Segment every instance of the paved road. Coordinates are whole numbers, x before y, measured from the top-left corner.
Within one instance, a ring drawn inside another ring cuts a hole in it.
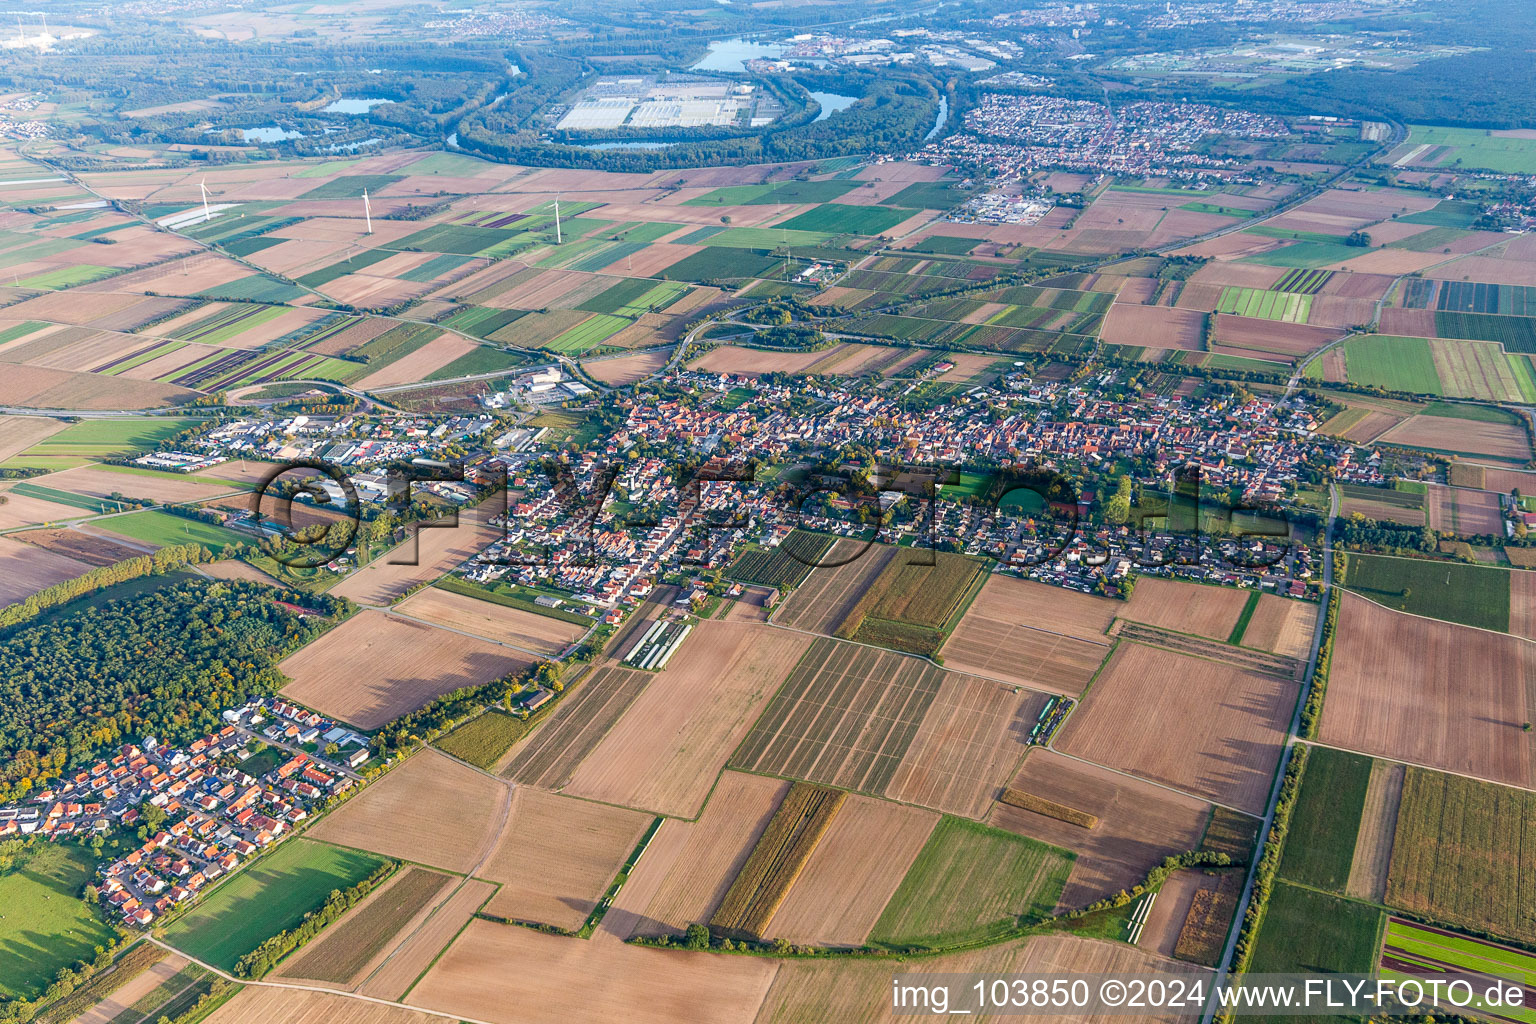
[[[1322,570],[1322,600],[1304,678],[1308,682],[1299,694],[1280,764],[1288,763],[1300,738],[1299,733],[1302,713],[1318,659],[1333,585],[1333,536],[1339,509],[1339,490],[1330,483],[1330,508],[1324,528]],[[1214,988],[1229,982],[1231,963],[1243,919],[1252,900],[1259,856],[1272,831],[1276,807],[1283,781],[1283,772],[1277,772],[1265,815],[1256,841],[1255,852],[1235,914],[1215,979],[1212,992],[1200,1024],[1209,1024],[1218,1010]]]

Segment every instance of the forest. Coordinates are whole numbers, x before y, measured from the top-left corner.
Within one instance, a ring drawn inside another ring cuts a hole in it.
[[[17,799],[77,763],[126,740],[151,735],[171,744],[187,741],[216,728],[221,710],[277,690],[285,681],[275,664],[324,630],[347,603],[325,595],[299,595],[244,581],[186,580],[97,605],[61,609],[16,627],[0,638],[0,720],[0,802]],[[278,601],[315,609],[319,615],[299,615]]]

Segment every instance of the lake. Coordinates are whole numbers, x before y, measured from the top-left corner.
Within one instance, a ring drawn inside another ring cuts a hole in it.
[[[706,56],[690,67],[695,70],[734,72],[745,72],[745,61],[752,59],[777,57],[785,51],[786,45],[761,43],[741,38],[711,41]]]
[[[334,101],[322,108],[323,112],[341,113],[354,115],[367,113],[375,106],[395,102],[389,99],[375,98],[343,98]]]

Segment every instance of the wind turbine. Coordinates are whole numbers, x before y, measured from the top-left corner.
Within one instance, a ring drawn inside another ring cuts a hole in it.
[[[209,208],[206,186],[206,180],[204,177],[200,182],[200,189],[204,211],[204,223],[211,219],[211,212]]]
[[[559,216],[559,193],[557,193],[554,202],[554,212],[556,235],[556,245],[562,244],[562,237]]]
[[[362,195],[365,214],[366,229],[366,233],[371,235],[372,231],[371,226],[371,211],[369,197],[365,188]]]

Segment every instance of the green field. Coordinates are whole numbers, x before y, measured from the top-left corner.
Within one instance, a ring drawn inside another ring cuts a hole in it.
[[[933,182],[920,182],[909,185],[883,202],[887,205],[902,208],[919,209],[946,210],[963,202],[971,196],[971,190],[959,188],[954,182],[941,180]]]
[[[711,246],[687,256],[666,268],[663,272],[668,279],[697,282],[775,276],[782,265],[782,260],[776,259],[769,253],[755,250]]]
[[[580,354],[601,344],[608,338],[631,325],[633,321],[628,318],[599,313],[546,342],[541,347],[552,351],[570,355]]]
[[[386,174],[365,174],[363,175],[340,175],[297,197],[303,200],[360,198],[364,190],[374,195],[386,186],[403,179],[404,175]]]
[[[914,216],[913,210],[875,206],[860,206],[826,203],[803,213],[768,230],[788,229],[831,233],[835,234],[848,233],[864,235],[877,235]]]
[[[138,417],[131,419],[114,420],[110,419],[86,420],[72,424],[27,449],[23,454],[30,456],[101,458],[126,457],[148,451],[167,438],[201,421],[195,419]]]
[[[1510,611],[1509,570],[1461,563],[1350,553],[1345,586],[1385,606],[1406,612],[1501,632],[1508,630]]]
[[[1536,977],[1536,957],[1530,953],[1394,918],[1388,918],[1382,952],[1402,964],[1413,964],[1413,971],[1384,967],[1382,973],[1387,978],[1404,979],[1420,974],[1436,975],[1469,973],[1504,979],[1521,986],[1529,986]],[[1536,1008],[1503,1006],[1493,1010],[1499,1017],[1536,1024]]]
[[[1419,125],[1409,125],[1409,138],[1395,154],[1398,159],[1422,145],[1448,148],[1439,154],[1433,149],[1425,151],[1414,161],[1424,160],[1432,155],[1436,158],[1432,166],[1485,169],[1503,173],[1536,174],[1536,140],[1497,136],[1492,130]]]
[[[45,843],[18,858],[18,866],[0,874],[0,997],[31,999],[46,989],[60,969],[94,958],[94,948],[110,941],[113,931],[77,897],[93,876],[95,862],[87,852],[77,846]]]
[[[674,302],[690,289],[686,284],[671,281],[659,282],[643,278],[623,280],[594,297],[579,304],[578,308],[594,312],[637,317],[647,312],[660,311]]]
[[[1536,942],[1536,876],[1521,851],[1536,848],[1536,793],[1410,766],[1406,771],[1394,837],[1385,902],[1425,918],[1527,943]]]
[[[1508,352],[1529,353],[1536,352],[1536,317],[1486,314],[1442,310],[1435,313],[1435,331],[1441,338],[1457,338],[1500,343]]]
[[[119,272],[116,268],[85,264],[79,264],[30,276],[18,282],[21,287],[58,290],[65,289],[105,278]]]
[[[1347,885],[1371,771],[1372,758],[1324,747],[1311,749],[1307,762],[1302,790],[1294,810],[1279,872],[1282,877],[1316,888],[1342,892]]]
[[[254,538],[243,536],[223,527],[154,510],[147,510],[105,519],[96,524],[99,528],[127,537],[160,546],[193,543],[200,543],[217,554],[225,545],[251,542]]]
[[[1470,229],[1479,219],[1482,211],[1477,203],[1451,200],[1442,200],[1434,207],[1426,211],[1397,217],[1398,222],[1459,229]]]
[[[1444,387],[1436,369],[1431,347],[1427,339],[1378,335],[1350,338],[1343,344],[1349,382],[1392,390],[1434,395],[1444,395]]]
[[[1373,968],[1383,913],[1376,907],[1325,894],[1278,880],[1274,884],[1249,971],[1256,973],[1367,973]]]
[[[494,346],[483,345],[437,369],[425,377],[426,381],[448,380],[471,375],[503,372],[525,364],[528,358],[520,352],[506,352]]]
[[[1040,842],[963,819],[945,816],[935,829],[871,932],[870,942],[888,945],[942,945],[983,939],[1008,932],[1022,922],[1051,914],[1075,862],[1074,854]]]
[[[528,731],[528,724],[503,710],[493,709],[460,726],[444,737],[436,741],[436,746],[451,755],[488,771],[511,746]]]
[[[934,234],[910,245],[909,251],[950,255],[966,255],[980,243],[982,239]]]
[[[295,838],[282,841],[277,849],[231,877],[229,881],[203,897],[193,910],[170,925],[164,930],[167,942],[201,960],[225,970],[231,970],[239,958],[276,934],[297,925],[307,914],[321,906],[332,891],[355,885],[384,863],[386,859],[366,852],[339,848]]]
[[[794,248],[811,248],[823,245],[834,237],[834,233],[824,230],[781,227],[732,227],[711,236],[703,243],[711,248],[762,250],[770,251],[783,246]],[[678,277],[673,268],[669,268],[664,272],[669,279]]]
[[[858,183],[846,180],[826,180],[822,181],[787,181],[764,184],[729,186],[718,188],[702,196],[687,201],[682,205],[695,206],[757,205],[822,203],[834,200],[856,187]]]
[[[381,249],[368,249],[358,252],[353,252],[343,259],[297,278],[299,283],[308,287],[317,288],[347,275],[361,272],[398,254],[392,251]]]
[[[1308,322],[1312,304],[1312,295],[1279,291],[1229,286],[1224,287],[1219,298],[1216,312],[1290,323],[1304,324]]]
[[[1370,251],[1365,248],[1348,246],[1339,242],[1314,240],[1298,241],[1284,247],[1256,255],[1243,258],[1241,262],[1277,267],[1298,268],[1317,268],[1351,259]],[[1290,237],[1293,233],[1284,233],[1279,237]]]

